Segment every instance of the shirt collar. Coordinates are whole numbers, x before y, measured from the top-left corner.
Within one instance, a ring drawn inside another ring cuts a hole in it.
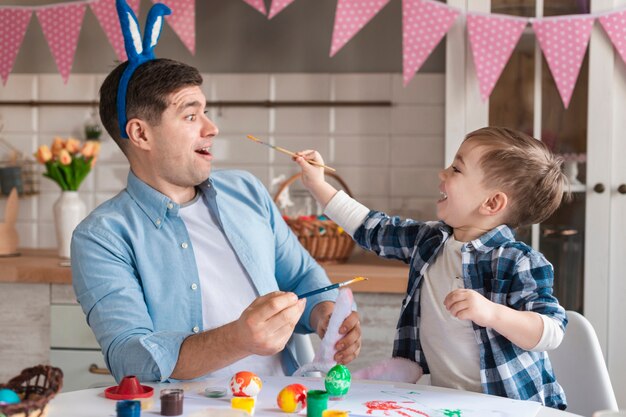
[[[130,170],[128,175],[127,184],[127,191],[129,194],[155,226],[157,228],[161,227],[166,216],[169,209],[176,215],[180,206],[168,197],[161,193],[144,182],[140,179]]]
[[[514,241],[515,239],[514,231],[508,225],[500,225],[474,240],[468,242],[467,246],[468,250],[473,249],[480,252],[489,252],[494,248],[502,246],[506,242]]]

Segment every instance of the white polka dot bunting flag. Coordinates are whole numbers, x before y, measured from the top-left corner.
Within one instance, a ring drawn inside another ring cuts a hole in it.
[[[113,48],[119,61],[123,62],[127,60],[123,37],[116,8],[115,0],[97,0],[89,3],[89,5],[106,35],[109,42]],[[139,4],[140,0],[126,0],[127,4],[132,8],[136,15],[138,15],[139,9]]]
[[[45,37],[63,80],[66,84],[69,77],[85,12],[86,3],[77,2],[79,3],[66,3],[54,6],[37,9],[36,14],[42,28]]]
[[[430,0],[403,0],[402,4],[403,26],[403,79],[406,86],[453,24],[460,12],[444,4]]]
[[[32,10],[18,8],[12,9],[6,8],[0,8],[0,74],[3,85],[6,85],[7,79],[13,67],[14,62],[22,42],[32,14]]]
[[[587,47],[595,17],[587,15],[574,15],[572,16],[563,16],[538,19],[532,19],[532,25],[557,87],[565,107],[568,107]]]
[[[483,100],[487,100],[491,93],[520,38],[529,19],[494,14],[490,15],[468,13],[467,18],[467,28],[481,96]]]
[[[272,0],[268,17],[268,19],[271,19],[279,13],[285,8],[289,5],[294,1],[296,0]]]
[[[626,63],[626,10],[607,14],[599,17],[598,19],[609,37],[613,45],[618,52],[624,62]]]
[[[267,13],[265,5],[264,0],[244,0],[245,2],[264,15],[268,14]]]
[[[152,0],[153,3],[163,3],[171,9],[172,13],[169,15],[165,16],[165,19],[192,55],[195,55],[195,0]]]
[[[330,56],[332,57],[366,25],[390,0],[339,0],[337,4],[334,26],[331,45]]]

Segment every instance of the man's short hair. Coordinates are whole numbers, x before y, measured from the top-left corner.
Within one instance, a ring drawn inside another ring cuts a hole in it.
[[[203,80],[199,72],[196,68],[177,61],[162,58],[148,61],[139,66],[132,75],[128,87],[126,97],[126,106],[127,120],[134,118],[144,120],[153,125],[159,125],[163,113],[168,105],[167,96],[185,87],[192,86],[200,86]],[[128,62],[126,61],[115,68],[105,79],[100,89],[100,104],[99,109],[101,121],[109,134],[126,154],[126,139],[121,138],[120,128],[118,123],[116,101],[119,82]]]
[[[506,222],[512,228],[543,222],[556,211],[564,197],[564,193],[569,183],[561,168],[563,162],[562,158],[554,155],[544,143],[522,132],[500,127],[486,127],[467,134],[464,140],[476,141],[488,147],[479,162],[485,176],[484,185],[488,187],[499,188],[508,195],[510,207]]]

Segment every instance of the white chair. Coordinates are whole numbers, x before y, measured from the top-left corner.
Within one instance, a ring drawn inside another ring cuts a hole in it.
[[[567,411],[572,413],[590,417],[595,411],[607,409],[618,410],[616,399],[598,339],[594,329],[590,322],[582,315],[574,311],[567,311],[568,321],[563,341],[557,349],[549,352],[549,356],[557,379],[564,390],[567,398],[568,406]]]
[[[292,336],[294,343],[296,354],[296,358],[301,365],[309,363],[313,361],[315,355],[315,351],[313,345],[310,335],[306,334],[302,334],[294,333]]]

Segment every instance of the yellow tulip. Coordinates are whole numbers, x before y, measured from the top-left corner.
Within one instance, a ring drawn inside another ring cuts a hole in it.
[[[69,152],[65,149],[63,149],[62,151],[61,149],[59,156],[59,160],[62,165],[70,165],[72,161],[72,158]]]
[[[74,138],[70,137],[71,138],[68,138],[65,144],[65,148],[70,154],[74,154],[77,153],[80,148],[80,141]]]
[[[53,141],[51,149],[52,153],[54,156],[58,156],[60,153],[65,147],[65,141],[63,138],[56,136],[53,140]]]
[[[38,149],[35,155],[37,160],[41,163],[44,164],[49,161],[52,157],[52,153],[47,145],[41,145]]]
[[[98,155],[100,150],[100,142],[98,141],[92,140],[88,140],[83,147],[81,151],[82,155],[87,158],[94,156],[94,157]]]

